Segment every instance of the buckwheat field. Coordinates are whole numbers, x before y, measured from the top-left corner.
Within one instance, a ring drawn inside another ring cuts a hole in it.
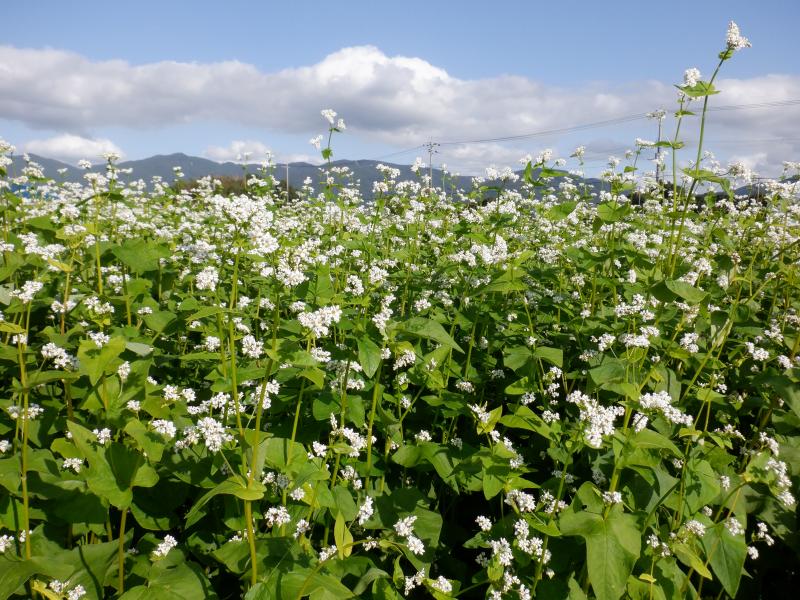
[[[732,23],[711,78],[691,68],[677,91],[676,130],[657,143],[640,140],[626,159],[609,161],[601,189],[590,189],[568,171],[581,169],[583,150],[562,161],[547,151],[524,160],[524,171],[501,171],[465,190],[434,183],[420,160],[413,180],[399,180],[399,170],[383,165],[372,198],[364,199],[347,170],[327,166],[293,198],[278,188],[272,165],[245,174],[246,193],[224,195],[209,177],[190,187],[123,176],[109,154],[105,174],[87,173],[83,184],[59,182],[33,162],[13,173],[10,144],[0,141],[0,208],[2,216],[0,291],[0,598],[202,598],[291,599],[511,598],[600,599],[765,598],[798,577],[800,557],[796,499],[800,469],[800,163],[785,163],[784,177],[753,185],[742,166],[721,166],[703,155],[702,134],[718,71],[750,44]],[[345,123],[331,110],[324,110],[328,136],[315,140],[328,162]],[[658,178],[639,175],[644,152],[659,154]],[[682,149],[685,132],[701,133],[697,156]]]

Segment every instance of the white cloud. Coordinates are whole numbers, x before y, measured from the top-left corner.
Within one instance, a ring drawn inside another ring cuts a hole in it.
[[[102,157],[104,153],[111,152],[123,157],[123,152],[118,146],[108,139],[93,139],[76,135],[64,134],[48,138],[31,140],[23,145],[23,151],[75,164],[83,158],[95,162]]]
[[[23,49],[0,45],[0,118],[20,121],[31,127],[82,133],[105,127],[154,128],[177,124],[226,121],[262,130],[303,135],[326,130],[319,109],[332,106],[347,121],[348,134],[398,147],[412,146],[432,139],[440,141],[493,138],[598,121],[636,113],[641,114],[661,106],[673,110],[676,91],[671,82],[641,81],[622,85],[599,82],[564,88],[509,74],[483,79],[460,79],[420,58],[387,55],[374,46],[348,47],[332,53],[316,64],[267,73],[242,62],[188,63],[165,61],[136,65],[121,60],[95,61],[71,52],[48,49]],[[800,105],[712,113],[709,117],[709,138],[740,138],[739,148],[725,147],[726,152],[741,154],[767,151],[767,162],[799,158],[800,141],[789,143],[788,154],[776,155],[788,149],[768,142],[755,148],[746,139],[800,138]],[[747,79],[721,79],[717,86],[723,92],[711,99],[711,106],[742,104],[800,98],[800,75],[772,75]],[[507,147],[488,144],[482,156],[473,149],[470,161],[505,163],[512,153]],[[652,123],[640,122],[638,136],[652,137]],[[686,136],[696,136],[697,120],[684,124]],[[208,149],[217,156],[231,156],[233,149]],[[611,127],[602,131],[613,131],[618,139],[623,129]],[[635,135],[620,140],[629,144]],[[540,146],[533,139],[532,150]]]
[[[289,163],[302,162],[317,165],[323,162],[319,154],[313,155],[302,153],[287,153],[283,154],[279,154],[275,158],[276,163]]]
[[[210,146],[205,150],[204,155],[210,159],[219,162],[236,162],[240,163],[249,162],[259,162],[265,159],[267,155],[272,155],[272,151],[265,145],[259,141],[247,140],[233,140],[227,147],[215,146]]]

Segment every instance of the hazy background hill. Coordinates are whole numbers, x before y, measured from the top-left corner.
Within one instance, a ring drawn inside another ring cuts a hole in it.
[[[176,153],[167,155],[158,155],[143,159],[117,163],[120,169],[132,169],[132,174],[119,176],[122,181],[142,179],[148,183],[155,175],[169,183],[175,179],[173,167],[180,167],[185,180],[195,180],[207,176],[241,177],[245,171],[255,174],[259,172],[260,165],[256,163],[245,165],[231,162],[219,163],[205,158]],[[338,160],[331,163],[332,167],[348,167],[360,184],[361,195],[368,200],[372,197],[373,182],[382,181],[383,177],[376,167],[379,163],[401,170],[399,180],[416,180],[417,176],[411,171],[411,166],[371,160]],[[30,153],[30,158],[44,167],[45,175],[59,181],[83,182],[84,170],[59,161]],[[292,188],[300,189],[307,178],[311,178],[313,186],[318,189],[321,175],[320,166],[302,162],[289,163],[289,183]],[[472,188],[472,177],[446,174],[447,189],[453,188],[468,190]],[[11,176],[19,174],[25,163],[22,157],[15,156],[9,170]],[[286,180],[286,164],[276,164],[272,174],[281,181]],[[441,186],[443,181],[442,170],[434,168],[432,172],[434,185]],[[585,184],[598,191],[602,185],[598,179],[586,179]],[[91,171],[105,172],[105,164],[94,164]],[[557,185],[560,179],[556,178],[552,184]],[[58,169],[64,169],[63,175],[58,173]]]

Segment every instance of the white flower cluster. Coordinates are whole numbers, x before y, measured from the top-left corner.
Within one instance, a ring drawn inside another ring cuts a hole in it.
[[[416,360],[416,354],[414,350],[406,349],[398,355],[395,358],[393,369],[396,371],[405,368],[414,364]]]
[[[414,535],[414,524],[417,518],[414,514],[401,519],[395,523],[394,528],[397,534],[405,539],[408,548],[414,555],[420,555],[424,554],[425,550],[424,544],[418,537]]]
[[[762,348],[756,346],[751,342],[745,342],[745,345],[748,351],[748,352],[755,361],[765,361],[769,359],[769,352]]]
[[[195,285],[198,290],[202,290],[215,291],[219,280],[219,274],[216,268],[210,266],[205,268],[196,275],[195,280]]]
[[[578,406],[580,410],[579,420],[584,424],[584,439],[591,448],[601,448],[604,437],[614,435],[614,420],[625,412],[621,406],[603,407],[594,399],[579,391],[574,391],[567,396],[566,400]]]
[[[82,458],[67,458],[63,460],[62,469],[72,469],[75,473],[79,473],[83,467],[84,463]]]
[[[5,409],[12,419],[19,420],[34,420],[44,412],[44,409],[39,405],[35,403],[29,403],[27,411],[17,406],[10,406]]]
[[[270,529],[276,526],[282,526],[287,524],[291,521],[291,517],[285,506],[280,506],[276,507],[272,507],[268,509],[264,516],[267,525]]]
[[[242,351],[244,355],[254,359],[260,358],[263,354],[263,342],[257,340],[253,335],[245,335],[242,340]]]
[[[728,49],[736,51],[737,50],[751,47],[751,43],[748,39],[741,35],[739,27],[734,21],[730,21],[728,27],[726,35],[726,44]]]
[[[174,438],[177,432],[176,427],[172,421],[161,419],[153,420],[151,424],[155,431],[163,436],[168,439]]]
[[[685,414],[678,409],[672,406],[672,399],[670,395],[666,390],[660,392],[643,394],[639,399],[639,405],[644,410],[651,410],[661,413],[666,420],[674,424],[681,424],[688,427],[692,425],[693,419],[690,415]]]
[[[516,546],[522,551],[546,564],[550,561],[550,552],[545,550],[544,551],[543,540],[537,536],[530,537],[530,529],[528,523],[523,519],[518,519],[514,524],[515,540]]]
[[[105,428],[101,429],[94,429],[92,432],[95,437],[98,444],[102,445],[106,445],[111,439],[111,432],[109,428]]]
[[[63,596],[68,600],[78,600],[86,595],[86,589],[81,585],[77,585],[70,589],[70,582],[68,581],[52,580],[47,586],[60,597]]]
[[[425,570],[423,569],[415,573],[416,574],[412,576],[406,576],[404,579],[404,595],[408,595],[411,591],[422,584],[425,578]]]
[[[207,449],[213,453],[218,452],[226,442],[233,440],[233,436],[227,433],[223,424],[211,417],[205,417],[200,419],[196,425],[185,428],[183,432],[185,438],[176,444],[176,449],[180,449],[184,447],[190,446],[198,442],[202,439]]]
[[[701,80],[702,76],[700,72],[697,68],[688,68],[684,73],[684,86],[689,87],[693,87]]]
[[[10,294],[11,297],[15,297],[24,303],[28,303],[32,301],[36,293],[37,293],[43,288],[43,283],[36,281],[26,281],[23,285],[21,289],[12,291]]]
[[[170,535],[166,535],[163,541],[158,545],[156,549],[152,551],[152,555],[154,559],[158,559],[163,558],[170,552],[170,550],[177,546],[177,541],[174,537]]]
[[[43,359],[52,359],[55,366],[61,369],[72,369],[76,368],[77,362],[75,358],[62,348],[51,342],[42,347],[41,352]]]
[[[374,511],[373,504],[373,500],[370,496],[366,496],[363,502],[359,508],[357,518],[359,525],[363,526],[372,516]]]
[[[331,325],[340,321],[342,314],[341,308],[337,305],[329,305],[321,308],[313,312],[303,312],[299,314],[297,318],[301,325],[312,333],[316,338],[328,336]]]

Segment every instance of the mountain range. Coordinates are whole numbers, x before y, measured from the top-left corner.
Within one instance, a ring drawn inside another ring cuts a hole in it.
[[[118,163],[120,169],[133,169],[130,175],[124,174],[119,177],[123,181],[143,179],[147,183],[156,175],[169,184],[175,179],[173,167],[179,167],[186,180],[196,180],[206,176],[216,176],[241,177],[244,173],[257,174],[261,167],[256,163],[246,165],[230,162],[219,163],[205,158],[192,156],[181,153],[174,153]],[[399,180],[414,180],[418,178],[409,165],[396,164],[371,160],[338,160],[330,163],[331,167],[348,167],[360,184],[361,196],[369,200],[372,196],[373,182],[382,181],[384,176],[376,169],[379,163],[400,170]],[[30,153],[29,158],[43,167],[46,176],[58,181],[81,182],[86,170],[59,161]],[[315,189],[319,189],[320,166],[304,162],[293,162],[288,164],[289,186],[299,190],[309,177]],[[472,177],[446,174],[447,188],[470,190],[472,186]],[[14,156],[9,169],[9,176],[18,175],[26,164],[21,156]],[[282,182],[286,179],[286,164],[275,164],[272,174]],[[443,172],[435,167],[432,171],[434,185],[442,186]],[[601,182],[597,179],[586,179],[577,183],[583,183],[595,190],[601,189]],[[99,163],[88,170],[95,172],[105,172],[105,163]],[[556,186],[560,178],[556,178],[551,181]],[[506,187],[517,188],[517,184]]]

